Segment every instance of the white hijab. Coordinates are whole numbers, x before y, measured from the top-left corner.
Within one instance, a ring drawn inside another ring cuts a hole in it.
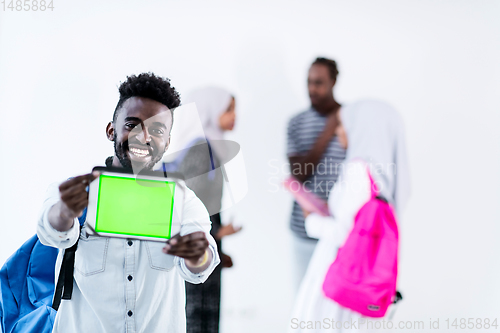
[[[208,139],[208,141],[219,141],[224,139],[224,131],[220,128],[219,119],[222,114],[226,111],[230,104],[232,97],[231,93],[223,89],[215,87],[204,87],[196,90],[190,93],[183,101],[183,106],[178,107],[174,112],[174,120],[171,138],[171,144],[166,155],[192,146],[197,139]],[[220,144],[216,144],[211,147],[215,150],[215,154],[220,158],[224,155]],[[168,158],[163,159],[168,161]]]
[[[409,165],[408,165],[405,142],[404,127],[402,120],[398,112],[388,104],[374,100],[366,100],[351,104],[347,108],[342,110],[340,116],[348,138],[348,146],[345,160],[349,163],[352,159],[360,158],[368,163],[373,178],[378,183],[381,195],[393,204],[398,214],[402,211],[409,197],[410,191]]]

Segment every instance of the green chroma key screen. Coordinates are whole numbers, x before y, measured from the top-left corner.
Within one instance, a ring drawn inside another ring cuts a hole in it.
[[[99,181],[99,188],[95,229],[98,232],[106,232],[110,233],[161,238],[170,238],[172,221],[175,186],[175,182],[131,178],[105,175],[101,175]]]

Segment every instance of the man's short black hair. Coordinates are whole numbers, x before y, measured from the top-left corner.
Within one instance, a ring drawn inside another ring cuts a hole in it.
[[[330,75],[330,77],[334,80],[336,80],[337,76],[339,73],[336,62],[334,60],[322,57],[317,57],[315,61],[311,64],[314,65],[318,65],[316,64],[328,66],[327,67],[329,71]]]
[[[140,97],[152,99],[164,105],[169,108],[172,114],[172,120],[173,118],[173,109],[180,105],[180,94],[172,87],[168,78],[164,78],[157,76],[153,73],[143,73],[138,75],[132,75],[127,77],[126,81],[121,84],[119,88],[120,98],[115,109],[113,117],[113,122],[115,122],[120,108],[126,100],[132,97]]]

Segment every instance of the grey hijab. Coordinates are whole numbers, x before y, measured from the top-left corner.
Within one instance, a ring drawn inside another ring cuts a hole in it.
[[[393,204],[399,216],[409,197],[410,189],[409,165],[408,165],[405,142],[404,125],[398,112],[388,104],[374,100],[365,100],[351,104],[341,111],[340,116],[348,138],[348,146],[346,156],[346,162],[359,158],[368,163],[372,176],[379,186],[380,194]]]

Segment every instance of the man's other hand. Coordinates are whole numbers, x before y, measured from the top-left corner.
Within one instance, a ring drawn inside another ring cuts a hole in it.
[[[204,232],[199,231],[193,233],[182,236],[179,234],[177,234],[167,241],[167,243],[163,249],[164,253],[184,258],[189,266],[197,266],[204,257],[206,252],[208,248],[209,243],[206,237]]]

